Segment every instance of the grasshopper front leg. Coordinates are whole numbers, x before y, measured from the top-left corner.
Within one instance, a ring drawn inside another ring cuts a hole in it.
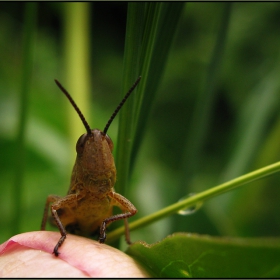
[[[128,218],[136,214],[137,210],[133,204],[127,199],[123,196],[115,192],[112,191],[108,193],[108,196],[112,198],[111,204],[114,206],[117,206],[125,213],[114,215],[105,219],[102,223],[100,227],[100,234],[99,241],[100,243],[104,243],[106,239],[106,226],[112,222],[119,220],[124,219],[125,223],[125,232],[126,242],[131,245],[129,229],[127,219]]]
[[[57,209],[58,210],[65,207],[70,207],[77,204],[77,195],[75,194],[71,194],[62,198],[58,196],[54,195],[49,195],[47,198],[45,206],[43,218],[41,226],[41,230],[45,230],[46,223],[48,216],[48,212],[50,203],[52,203],[51,208],[51,212],[54,219],[61,234],[61,237],[58,242],[54,248],[53,252],[57,257],[59,254],[58,249],[63,243],[66,238],[67,233],[57,213]]]

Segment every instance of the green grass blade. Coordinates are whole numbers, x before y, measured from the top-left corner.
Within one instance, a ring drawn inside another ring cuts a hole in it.
[[[139,64],[141,49],[141,45],[145,12],[145,5],[142,3],[129,3],[128,6],[127,22],[125,46],[124,57],[123,82],[121,94],[123,97],[135,81],[140,74],[141,76]],[[119,122],[116,159],[116,166],[118,171],[117,175],[118,179],[115,188],[119,193],[125,194],[127,186],[129,174],[130,156],[131,147],[134,130],[135,116],[134,112],[135,105],[139,99],[139,84],[132,94],[126,102],[125,106],[121,110],[119,114]]]
[[[139,84],[139,89],[141,100],[137,105],[136,116],[136,127],[131,156],[131,171],[133,167],[139,148],[143,138],[149,115],[159,85],[162,77],[169,52],[183,8],[185,4],[177,2],[178,3],[148,3],[146,11],[147,12],[145,28],[143,36],[141,59],[141,72],[143,77],[140,86]]]
[[[227,180],[236,177],[243,173],[247,172],[248,168],[253,161],[255,155],[257,155],[261,145],[262,140],[266,137],[267,127],[273,115],[277,114],[279,106],[279,88],[280,86],[278,77],[279,75],[279,56],[276,60],[275,67],[266,75],[264,77],[249,94],[247,100],[241,108],[239,114],[238,121],[234,136],[235,142],[236,144],[233,150],[233,153],[228,165],[225,170],[222,180]]]
[[[16,152],[15,156],[16,160],[15,165],[15,180],[14,185],[12,191],[13,205],[12,207],[13,211],[11,229],[11,234],[13,235],[19,233],[20,229],[21,215],[22,211],[23,189],[24,174],[25,158],[25,141],[27,124],[28,106],[30,86],[31,77],[32,73],[32,67],[33,43],[36,23],[37,7],[37,3],[26,3],[25,6],[24,25],[23,30],[23,51],[22,72],[20,94],[20,106],[19,110],[17,134],[16,145]]]
[[[224,3],[225,7],[221,18],[220,27],[218,31],[216,43],[214,47],[212,55],[207,71],[203,88],[197,98],[192,118],[191,125],[186,142],[183,159],[182,180],[180,195],[186,194],[186,186],[191,177],[195,172],[198,165],[198,161],[201,157],[200,153],[204,144],[207,140],[206,138],[210,121],[214,113],[214,104],[216,99],[217,93],[216,89],[222,63],[223,54],[225,49],[227,35],[229,26],[232,3]]]
[[[116,190],[125,195],[129,175],[133,170],[132,166],[135,161],[144,133],[149,113],[151,107],[162,76],[164,71],[164,67],[167,60],[170,48],[184,4],[185,3],[129,3],[128,7],[127,28],[124,61],[124,73],[122,95],[128,90],[136,79],[139,74],[142,78],[134,93],[129,99],[126,104],[122,109],[120,113],[118,140],[118,146],[116,160],[116,164],[118,172],[118,180],[116,186]]]

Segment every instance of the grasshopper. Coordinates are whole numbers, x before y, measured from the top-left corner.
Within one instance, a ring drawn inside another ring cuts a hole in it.
[[[80,136],[77,142],[76,147],[77,157],[73,169],[69,189],[67,195],[63,197],[55,195],[48,195],[46,202],[41,226],[41,230],[45,230],[46,224],[50,207],[52,223],[57,226],[61,234],[60,238],[53,250],[55,256],[59,255],[58,250],[65,240],[68,232],[74,234],[82,236],[90,236],[100,229],[99,242],[104,243],[106,239],[106,226],[111,223],[118,220],[124,219],[126,228],[126,242],[130,243],[127,218],[136,214],[137,210],[133,204],[123,196],[114,191],[114,187],[116,180],[116,169],[112,152],[113,148],[113,142],[107,134],[110,125],[125,102],[140,81],[141,77],[139,77],[117,107],[107,123],[103,131],[96,129],[91,129],[82,113],[70,95],[59,82],[55,80],[56,84],[66,96],[78,114],[86,129],[86,133]],[[119,207],[124,212],[113,216],[112,211],[113,206]]]

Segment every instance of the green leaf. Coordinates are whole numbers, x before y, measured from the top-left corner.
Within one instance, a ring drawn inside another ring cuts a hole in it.
[[[150,245],[143,242],[137,242],[130,246],[127,253],[138,260],[147,269],[157,277],[183,277],[187,278],[194,277],[223,277],[280,277],[280,238],[222,238],[203,235],[181,233],[177,233],[167,237],[161,242]]]

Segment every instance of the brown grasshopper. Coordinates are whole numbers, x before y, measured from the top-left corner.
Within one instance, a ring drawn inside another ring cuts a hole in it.
[[[66,96],[78,114],[84,125],[87,133],[81,135],[77,142],[76,147],[77,157],[73,168],[69,190],[66,196],[62,197],[54,195],[48,195],[46,202],[41,226],[41,230],[45,230],[50,204],[51,203],[52,223],[56,224],[61,234],[61,236],[53,251],[56,257],[59,255],[58,249],[63,243],[66,238],[67,232],[83,236],[90,236],[100,228],[99,242],[104,243],[106,239],[106,226],[110,223],[118,220],[125,219],[126,233],[126,241],[130,243],[127,219],[137,213],[135,206],[127,199],[114,191],[114,187],[116,180],[116,169],[112,153],[113,147],[113,142],[106,133],[110,125],[125,102],[140,81],[141,77],[139,77],[118,106],[107,123],[103,131],[96,129],[91,129],[83,115],[70,95],[56,79],[55,81],[58,86]],[[113,206],[119,207],[124,212],[113,216],[112,211]]]

